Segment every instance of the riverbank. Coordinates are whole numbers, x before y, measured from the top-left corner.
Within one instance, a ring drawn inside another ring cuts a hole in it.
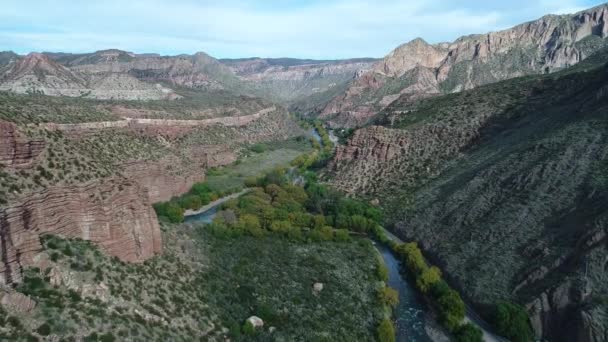
[[[248,188],[236,193],[220,198],[196,210],[187,209],[184,213],[184,217],[193,216],[201,214],[214,208],[232,199],[235,199],[248,192],[252,190]]]
[[[474,325],[482,331],[483,335],[483,340],[487,342],[508,342],[508,340],[497,335],[493,333],[489,330],[489,324],[482,319],[473,309],[468,303],[465,303],[466,308],[465,317],[462,323],[470,323]],[[403,244],[405,242],[382,226],[383,231],[385,235],[389,240],[399,244]]]

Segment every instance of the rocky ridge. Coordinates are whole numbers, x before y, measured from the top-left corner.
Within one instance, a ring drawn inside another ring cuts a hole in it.
[[[355,78],[357,74],[369,70],[376,60],[367,58],[347,60],[325,61],[286,59],[276,59],[250,58],[248,59],[220,60],[226,65],[251,89],[260,95],[281,103],[291,103],[297,100],[302,100],[313,95],[329,91]]]
[[[68,68],[55,62],[45,55],[37,53],[31,53],[27,56],[18,59],[7,67],[0,77],[0,90],[18,93],[41,94],[56,96],[87,97],[101,99],[136,99],[140,100],[163,99],[173,99],[179,97],[173,91],[158,84],[151,84],[142,82],[132,76],[125,74],[110,73],[89,75]]]
[[[606,338],[606,289],[605,269],[607,257],[605,223],[606,218],[605,197],[606,126],[608,74],[606,52],[600,52],[574,67],[554,74],[514,79],[412,103],[401,97],[381,113],[377,123],[385,126],[371,126],[357,130],[345,146],[339,146],[332,164],[333,183],[344,190],[382,200],[398,236],[418,241],[463,293],[481,309],[500,300],[512,300],[527,306],[538,338],[560,341],[600,341]]]
[[[524,75],[552,72],[576,64],[608,44],[606,38],[608,34],[608,5],[603,5],[571,15],[552,15],[502,31],[462,37],[451,43],[429,44],[419,38],[397,48],[350,84],[344,92],[338,95],[320,112],[320,116],[334,126],[350,127],[363,125],[394,100],[400,97],[409,97],[412,101],[420,98],[470,89],[481,85]]]

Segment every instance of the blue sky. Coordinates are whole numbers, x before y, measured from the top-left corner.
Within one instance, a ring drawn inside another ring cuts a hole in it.
[[[256,1],[234,0],[214,1],[200,0],[3,0],[0,16],[0,50],[12,50],[19,53],[39,51],[87,52],[110,48],[117,48],[140,53],[153,52],[169,55],[202,51],[219,58],[228,58],[258,56],[267,57],[289,57],[327,59],[358,57],[382,57],[399,45],[420,36],[430,42],[452,41],[461,35],[486,32],[506,28],[551,13],[555,14],[570,13],[603,3],[603,1],[579,0],[511,0],[507,1],[475,0],[375,0],[260,0]]]

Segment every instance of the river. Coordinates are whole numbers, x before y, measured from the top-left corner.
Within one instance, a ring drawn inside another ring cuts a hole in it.
[[[389,271],[389,277],[387,285],[399,292],[399,303],[396,309],[394,309],[394,316],[396,332],[396,341],[410,341],[414,342],[425,341],[432,341],[426,333],[425,324],[425,304],[419,300],[418,295],[401,272],[400,262],[395,257],[390,249],[383,244],[376,244],[376,247],[384,259],[385,264]]]

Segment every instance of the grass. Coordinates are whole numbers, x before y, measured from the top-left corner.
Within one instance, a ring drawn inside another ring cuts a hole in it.
[[[286,166],[294,159],[300,155],[311,151],[312,149],[306,140],[300,141],[294,139],[284,142],[269,143],[263,144],[265,149],[263,153],[248,152],[237,162],[225,167],[210,170],[208,174],[207,182],[213,191],[221,191],[244,186],[244,182],[247,178],[257,176],[265,173],[279,166]]]

